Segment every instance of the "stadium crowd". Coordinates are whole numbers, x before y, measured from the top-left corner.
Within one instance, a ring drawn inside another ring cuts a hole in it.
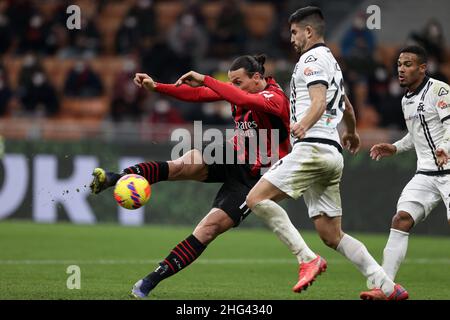
[[[98,121],[111,120],[116,123],[130,120],[157,123],[182,124],[197,120],[212,125],[224,125],[229,123],[229,106],[225,103],[194,106],[138,90],[132,81],[135,71],[149,73],[156,81],[172,83],[184,72],[196,70],[226,81],[228,62],[237,55],[264,53],[270,58],[266,68],[288,91],[291,72],[298,58],[290,46],[290,35],[286,21],[290,13],[300,6],[312,4],[321,6],[325,1],[251,1],[223,0],[205,1],[197,0],[181,1],[135,0],[113,1],[100,0],[56,1],[8,0],[0,2],[0,118],[7,119],[44,117],[58,120],[85,117]],[[364,129],[377,127],[405,129],[399,102],[404,92],[396,80],[396,62],[398,49],[405,44],[418,43],[425,47],[430,55],[429,71],[435,78],[447,81],[449,65],[442,28],[438,21],[432,20],[420,30],[412,30],[404,43],[394,47],[377,43],[376,32],[366,29],[366,13],[352,13],[353,22],[340,41],[328,44],[343,66],[347,92],[355,107],[359,126]],[[68,15],[66,8],[75,3],[81,8],[81,30],[69,30],[66,26]],[[339,20],[329,19],[329,31],[338,25]]]

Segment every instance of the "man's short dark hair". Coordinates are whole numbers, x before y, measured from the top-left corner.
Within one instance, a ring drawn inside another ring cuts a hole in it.
[[[404,53],[411,53],[416,55],[418,59],[417,60],[419,64],[422,64],[427,63],[427,59],[428,59],[426,50],[420,46],[416,45],[411,45],[413,46],[408,46],[402,49],[401,49],[399,54]]]
[[[288,21],[289,25],[294,24],[292,23],[297,23],[301,25],[309,25],[317,32],[319,36],[323,36],[325,31],[325,22],[323,14],[320,8],[312,6],[308,6],[299,9],[290,16]]]

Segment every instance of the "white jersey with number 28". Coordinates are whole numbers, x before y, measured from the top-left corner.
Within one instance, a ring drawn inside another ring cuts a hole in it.
[[[320,119],[307,132],[305,138],[324,138],[334,140],[340,143],[337,127],[342,118],[345,106],[344,99],[345,95],[343,77],[341,70],[336,60],[332,54],[329,48],[322,43],[318,43],[302,54],[298,62],[295,67],[292,77],[290,86],[291,94],[290,92],[291,122],[298,122],[304,117],[311,105],[311,101],[308,90],[308,87],[315,84],[321,83],[327,86],[326,101],[326,110]]]

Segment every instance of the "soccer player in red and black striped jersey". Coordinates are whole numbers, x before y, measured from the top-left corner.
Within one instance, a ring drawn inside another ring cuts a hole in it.
[[[261,177],[261,169],[270,167],[272,163],[265,164],[261,159],[258,147],[249,143],[250,132],[258,134],[259,129],[267,129],[266,151],[267,156],[274,159],[284,157],[290,150],[289,121],[289,101],[283,91],[273,78],[264,76],[265,56],[242,56],[233,61],[228,74],[231,83],[224,83],[213,78],[192,71],[182,76],[175,85],[155,82],[148,74],[137,73],[134,80],[138,86],[185,101],[196,102],[209,102],[223,100],[230,102],[237,133],[230,141],[223,142],[224,156],[230,148],[235,151],[234,162],[230,164],[225,161],[207,164],[201,151],[194,148],[176,160],[163,162],[153,161],[140,163],[125,169],[120,174],[108,172],[100,168],[96,168],[93,173],[94,177],[90,190],[95,194],[113,186],[122,175],[132,173],[142,175],[152,184],[162,181],[191,180],[203,182],[218,182],[223,183],[214,200],[212,208],[197,226],[191,235],[177,245],[153,272],[137,282],[132,289],[132,296],[144,298],[161,281],[183,269],[195,260],[204,250],[209,243],[222,233],[238,225],[251,212],[245,203],[246,195]],[[278,147],[275,151],[279,154],[271,154],[272,144],[277,142],[270,140],[272,130],[278,130]],[[249,162],[252,151],[256,156],[254,162]],[[251,150],[254,146],[257,150]]]

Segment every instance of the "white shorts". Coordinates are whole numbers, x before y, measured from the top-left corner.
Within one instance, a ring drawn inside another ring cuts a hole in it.
[[[425,220],[432,210],[443,200],[447,210],[447,219],[450,220],[450,175],[438,176],[429,176],[421,174],[416,174],[404,188],[397,204],[397,211],[406,211],[412,216],[415,222],[419,222]]]
[[[333,146],[325,144],[301,142],[295,145],[290,153],[272,166],[262,177],[274,185],[292,198],[297,199],[304,194],[304,200],[306,204],[310,218],[320,215],[324,213],[328,216],[333,217],[342,215],[340,192],[340,183],[343,167],[343,158],[340,152]]]

